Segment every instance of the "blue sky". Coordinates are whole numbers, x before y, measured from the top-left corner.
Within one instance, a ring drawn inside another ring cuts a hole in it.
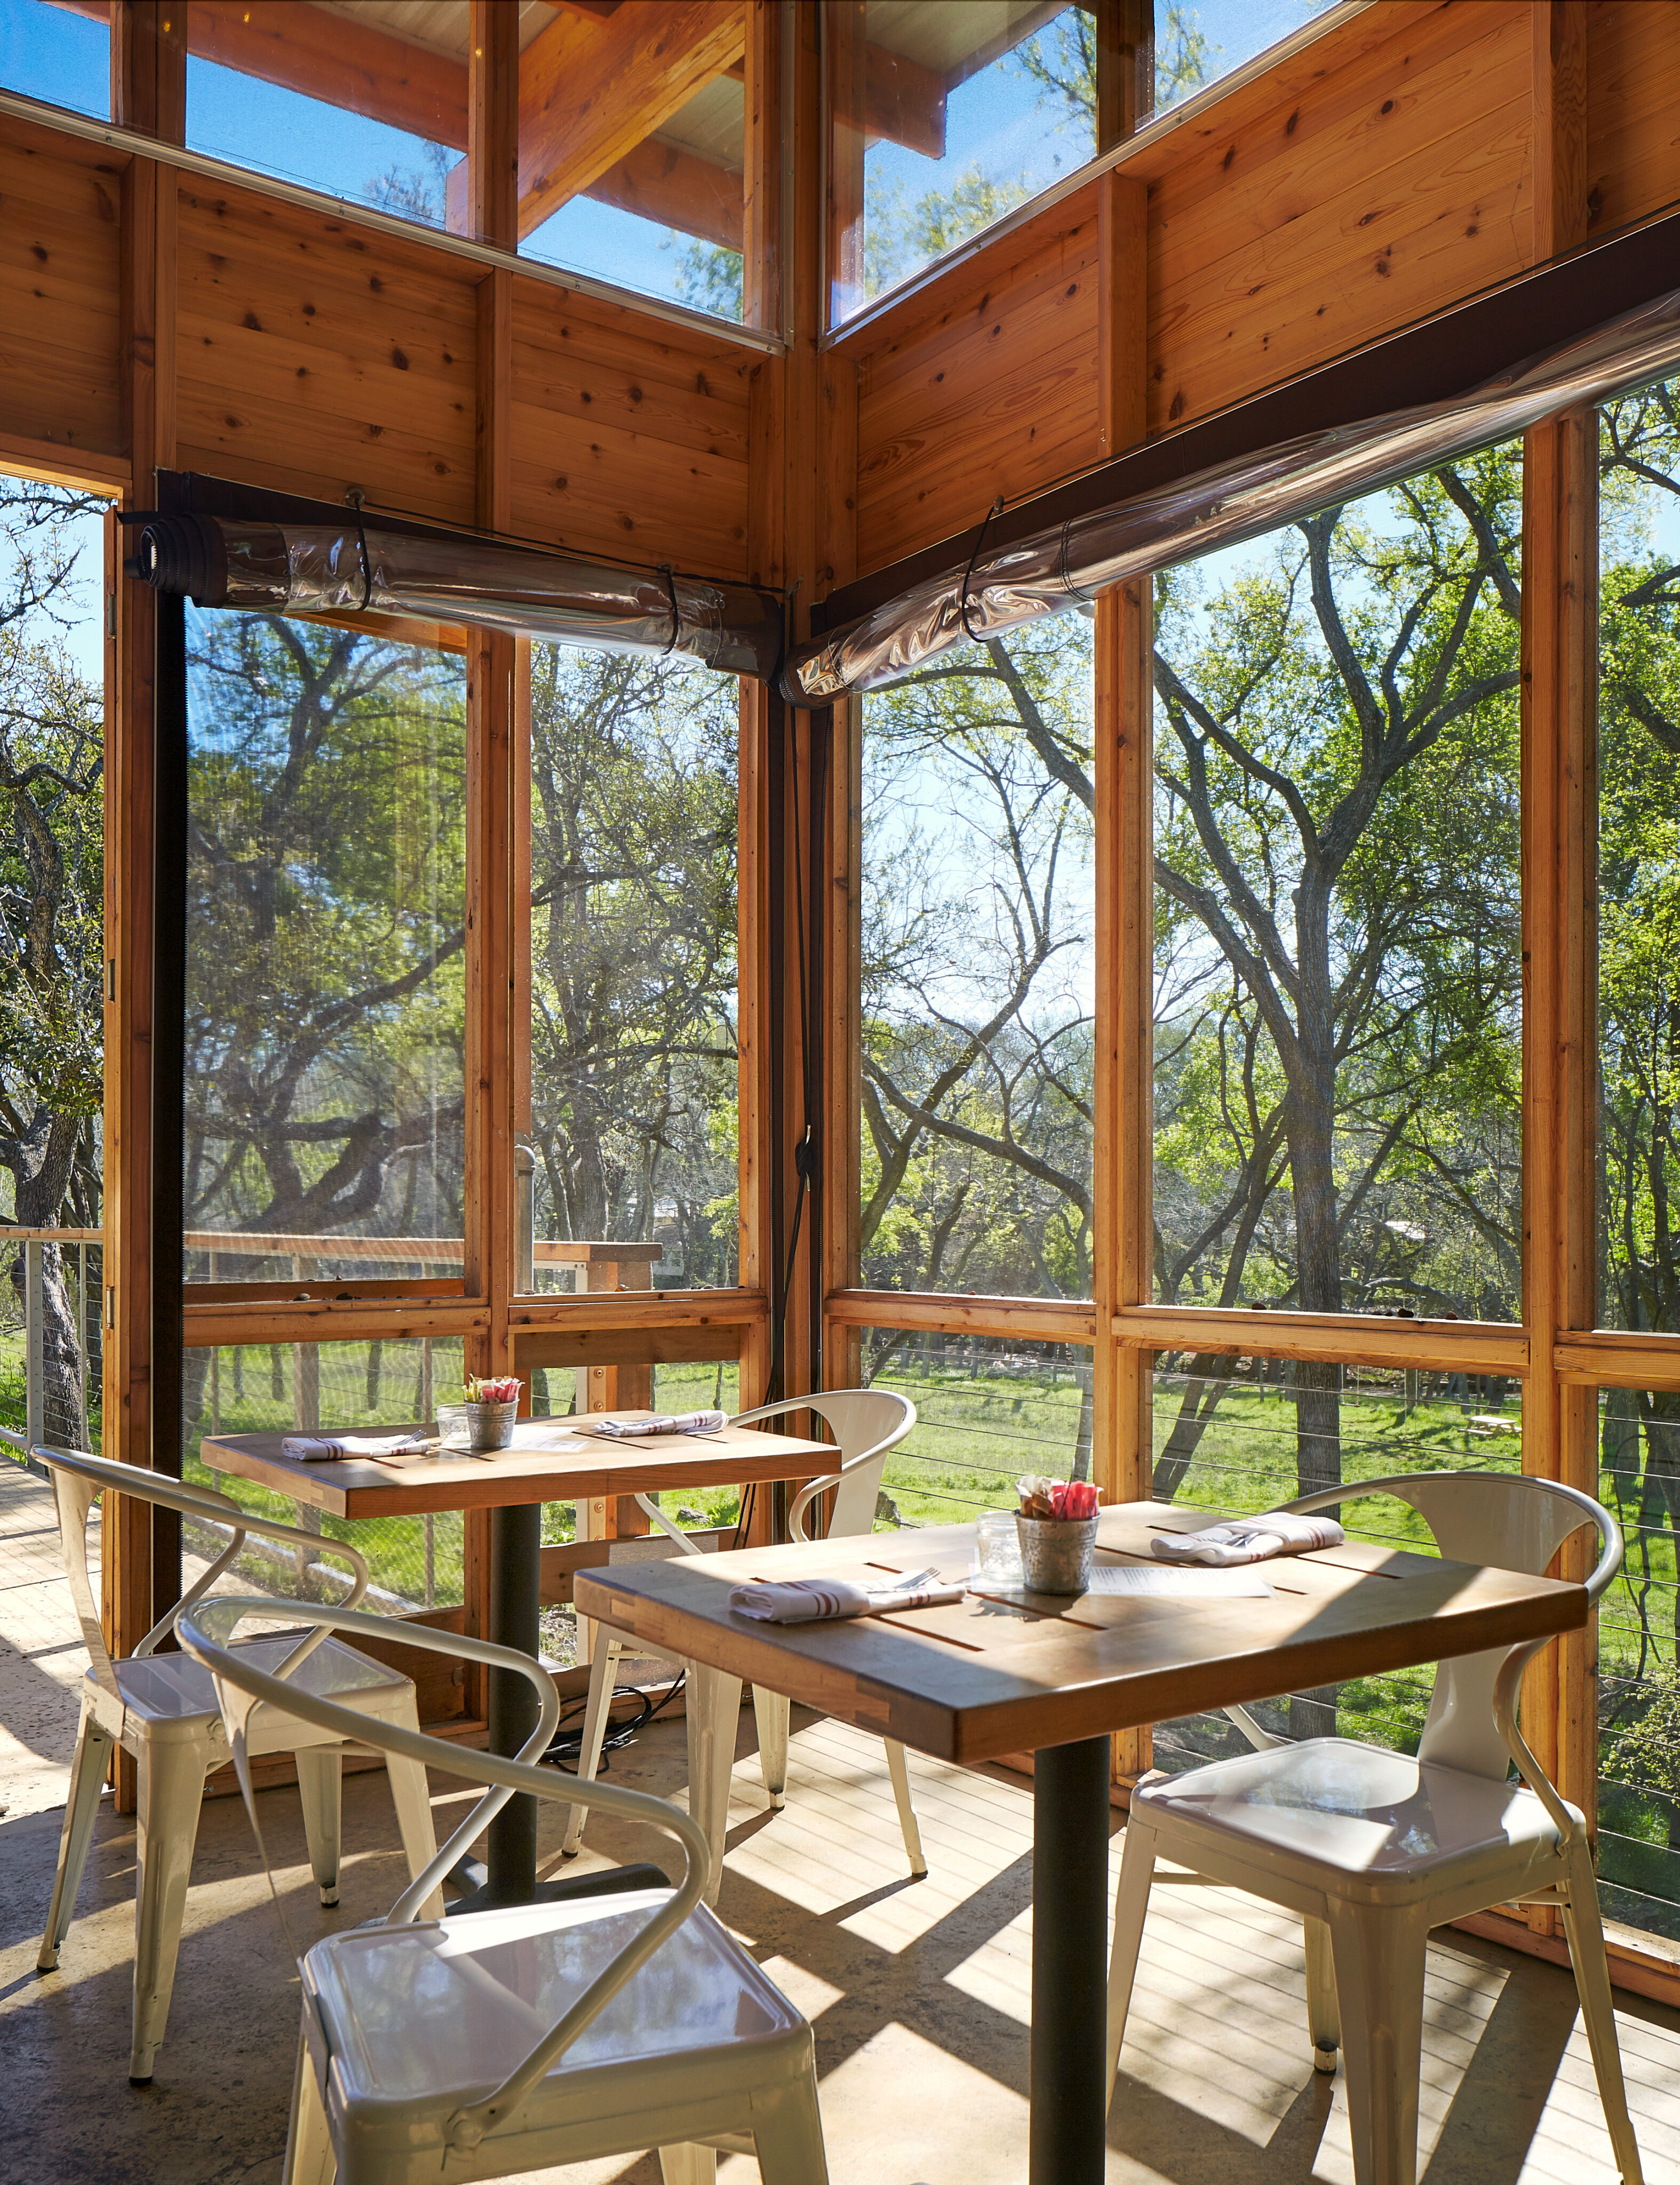
[[[0,82],[9,89],[100,118],[109,119],[109,32],[104,25],[71,14],[42,0],[0,0]]]

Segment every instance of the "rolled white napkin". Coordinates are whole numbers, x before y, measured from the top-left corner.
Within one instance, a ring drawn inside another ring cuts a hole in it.
[[[781,1582],[764,1581],[740,1585],[731,1591],[731,1611],[753,1619],[783,1623],[860,1617],[889,1610],[907,1609],[958,1601],[966,1590],[962,1584],[927,1584],[915,1588],[893,1587],[871,1588],[838,1579]]]
[[[718,1433],[727,1422],[727,1415],[719,1409],[680,1415],[666,1415],[636,1420],[604,1419],[596,1422],[585,1431],[613,1439],[642,1438],[664,1434],[701,1435]]]
[[[377,1459],[425,1453],[433,1445],[428,1437],[411,1435],[377,1436],[346,1434],[330,1436],[287,1435],[282,1441],[282,1456],[288,1461],[309,1462],[334,1461],[348,1458]]]
[[[1170,1562],[1196,1563],[1224,1568],[1340,1545],[1347,1537],[1341,1524],[1327,1517],[1272,1512],[1248,1519],[1228,1521],[1185,1535],[1156,1535],[1151,1542],[1151,1554]]]

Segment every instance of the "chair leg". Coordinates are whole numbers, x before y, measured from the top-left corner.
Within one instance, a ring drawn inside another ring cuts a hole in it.
[[[294,1753],[309,1857],[322,1907],[338,1905],[341,1852],[342,1753],[339,1747],[311,1747],[298,1750]]]
[[[579,1780],[586,1782],[596,1780],[609,1715],[617,1664],[622,1651],[622,1641],[599,1625],[595,1631],[590,1687],[577,1771]],[[580,1849],[588,1808],[574,1803],[569,1807],[562,1846],[563,1856],[574,1856]]]
[[[1155,1863],[1155,1832],[1145,1826],[1134,1810],[1123,1833],[1121,1875],[1117,1890],[1113,1933],[1107,1986],[1105,2110],[1112,2101],[1148,1907]]]
[[[787,1696],[754,1685],[753,1693],[761,1773],[772,1811],[780,1811],[785,1807],[787,1756],[792,1705]]]
[[[717,2169],[717,2150],[709,2147],[690,2143],[659,2148],[658,2151],[664,2185],[715,2185]]]
[[[101,1790],[114,1741],[96,1725],[91,1710],[84,1702],[60,1841],[54,1885],[47,1924],[37,1959],[37,1970],[45,1973],[56,1969],[61,1947],[71,1923]]]
[[[208,1758],[207,1743],[147,1741],[137,1758],[136,1947],[131,2082],[149,2082],[168,2016]]]
[[[924,1878],[928,1871],[921,1840],[918,1824],[911,1797],[904,1748],[899,1741],[885,1740],[885,1751],[905,1848],[913,1878]]]
[[[1642,2171],[1639,2153],[1627,2106],[1594,1872],[1589,1851],[1583,1840],[1569,1852],[1564,1913],[1565,1928],[1602,2103],[1622,2185],[1641,2185]]]
[[[1310,1917],[1302,1919],[1309,2033],[1313,2045],[1315,2071],[1333,2076],[1341,2041],[1330,1932],[1324,1922]]]
[[[426,1769],[422,1763],[387,1752],[386,1765],[391,1795],[411,1879],[416,1879],[436,1854],[437,1845]],[[421,1908],[421,1918],[441,1919],[445,1909],[440,1888],[434,1892]],[[412,1696],[397,1717],[401,1727],[418,1732],[417,1706]]]
[[[762,2185],[826,2185],[828,2173],[814,2070],[778,2091],[762,2110],[755,2110],[753,2127]]]
[[[306,2039],[300,2037],[295,2069],[292,2105],[281,2185],[330,2185],[337,2172],[336,2159],[319,2086]]]
[[[690,1812],[705,1833],[713,1857],[704,1901],[714,1906],[721,1884],[731,1779],[740,1708],[741,1679],[699,1662],[689,1663],[686,1707]]]
[[[1330,1924],[1356,2185],[1415,2185],[1425,1972],[1428,1929],[1426,1912],[1374,1912],[1332,1899]]]

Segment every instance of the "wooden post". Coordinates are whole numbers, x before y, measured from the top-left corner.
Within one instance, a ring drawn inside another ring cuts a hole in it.
[[[1526,434],[1524,453],[1522,747],[1524,1250],[1523,1315],[1532,1365],[1524,1394],[1524,1472],[1596,1489],[1596,1392],[1560,1383],[1553,1355],[1560,1333],[1592,1327],[1595,1316],[1594,1037],[1596,987],[1593,891],[1597,652],[1596,412],[1582,411],[1546,423]],[[1541,260],[1577,245],[1586,236],[1586,8],[1576,0],[1534,8],[1534,257]],[[1597,1774],[1596,1628],[1563,1639],[1531,1667],[1524,1685],[1524,1732],[1553,1779],[1594,1823]],[[1568,1576],[1584,1577],[1589,1550],[1583,1535],[1566,1545],[1560,1568]],[[1535,1932],[1552,1934],[1556,1916],[1543,1906],[1524,1915]]]
[[[467,847],[465,1291],[489,1305],[488,1324],[462,1344],[466,1374],[507,1373],[513,1365],[509,1317],[515,1259],[513,948],[518,858],[514,846],[514,673],[529,661],[510,635],[473,630],[468,640],[468,813]],[[473,0],[468,79],[469,132],[468,202],[474,234],[510,249],[517,247],[517,12],[490,0]],[[512,293],[511,274],[498,269],[479,285],[476,337],[475,514],[482,529],[512,531]],[[489,1625],[490,1522],[488,1512],[470,1512],[463,1526],[463,1595],[467,1631],[482,1635]],[[474,1717],[485,1713],[484,1672],[469,1666],[466,1704]]]
[[[517,249],[518,11],[501,0],[470,0],[467,178],[468,232],[474,238]]]
[[[824,1215],[820,1277],[823,1304],[834,1292],[855,1287],[860,1280],[861,1064],[860,1024],[861,958],[861,798],[863,702],[853,698],[832,708],[826,808],[823,829],[826,868],[821,899],[826,908],[821,1199]],[[859,1386],[862,1369],[860,1327],[825,1318],[822,1339],[823,1387],[834,1389]]]
[[[778,1380],[783,1389],[810,1388],[816,1371],[817,1204],[808,1194],[795,1245],[791,1226],[798,1192],[794,1156],[809,1125],[820,1130],[820,1113],[806,1115],[800,1014],[809,1004],[818,1017],[823,938],[810,834],[801,838],[796,870],[794,831],[809,813],[813,757],[826,757],[809,716],[793,712],[775,692],[756,685],[742,690],[741,787],[742,1282],[767,1290],[774,1323],[792,1258]],[[792,321],[792,349],[756,366],[751,387],[748,555],[755,580],[793,590],[793,634],[804,633],[818,570],[820,80],[817,10],[762,8],[749,15],[748,75],[750,92],[747,200],[757,233],[776,224],[789,246],[746,266],[748,319],[756,324]],[[763,1400],[776,1341],[774,1324],[748,1339],[740,1361],[742,1405]],[[759,1501],[751,1537],[767,1538],[770,1513],[786,1496],[780,1489]],[[792,204],[787,203],[781,162],[784,131],[792,129]],[[802,921],[806,948],[802,980],[798,942]]]
[[[737,797],[738,1282],[775,1299],[778,1284],[771,1234],[776,1165],[770,1056],[770,751],[773,698],[762,682],[744,679],[740,688]],[[785,219],[782,143],[787,20],[780,0],[754,0],[747,19],[743,314],[749,325],[776,326],[781,316]],[[766,358],[753,368],[750,388],[749,563],[754,582],[780,584],[786,567],[782,500],[782,423],[787,373],[785,359]],[[739,1407],[750,1409],[765,1400],[773,1335],[763,1320],[746,1333],[739,1361]]]
[[[1553,1354],[1560,1333],[1592,1328],[1595,1316],[1595,860],[1597,592],[1597,413],[1586,410],[1537,428],[1526,436],[1524,461],[1523,869],[1526,981],[1524,1030],[1524,1310],[1532,1365],[1524,1397],[1524,1471],[1597,1491],[1597,1392],[1560,1381]],[[1525,1734],[1565,1795],[1593,1816],[1597,1779],[1596,1630],[1567,1636],[1532,1667],[1524,1690]],[[1584,1577],[1592,1550],[1584,1534],[1565,1547],[1562,1574]]]
[[[811,824],[829,772],[829,720],[771,700],[770,895],[777,919],[770,938],[780,1121],[777,1145],[775,1284],[787,1284],[780,1382],[782,1391],[809,1391],[819,1378],[820,1235],[824,1213],[819,1174],[809,1176],[796,1238],[792,1225],[801,1194],[797,1165],[807,1140],[820,1154],[825,918],[820,883],[819,830]],[[792,627],[796,640],[806,634],[822,556],[818,540],[821,416],[819,345],[822,321],[820,259],[823,210],[820,186],[821,77],[818,13],[808,8],[796,14],[791,83],[793,160],[791,261],[785,269],[792,345],[782,363],[781,531],[785,582],[792,592]],[[780,1512],[790,1490],[779,1484],[768,1500]],[[805,1433],[809,1422],[796,1416],[787,1422],[792,1432]],[[811,1049],[811,1086],[805,1086],[806,1042]]]
[[[1117,1305],[1151,1302],[1152,1292],[1152,584],[1145,578],[1106,594],[1097,602],[1094,689],[1096,925],[1093,1187],[1093,1476],[1106,1500],[1134,1500],[1148,1495],[1152,1457],[1152,1354],[1117,1343],[1112,1317]],[[1140,179],[1111,172],[1098,180],[1098,417],[1100,459],[1139,444],[1147,436],[1147,189]],[[1099,151],[1132,136],[1153,104],[1152,0],[1100,0],[1097,18]],[[1111,1767],[1115,1781],[1129,1786],[1151,1766],[1153,1735],[1147,1725],[1114,1736]]]
[[[108,531],[108,584],[115,628],[108,656],[105,752],[105,924],[106,927],[104,1428],[105,1454],[143,1467],[153,1464],[152,1101],[156,600],[144,587],[123,579],[121,537],[114,522]],[[123,176],[120,357],[123,416],[132,472],[129,506],[153,506],[156,470],[174,463],[176,191],[174,168],[137,157]],[[111,20],[111,104],[114,120],[171,143],[185,138],[185,15],[154,0],[116,0]],[[109,1497],[104,1517],[103,1608],[107,1646],[126,1656],[154,1622],[153,1527],[149,1506]],[[114,1776],[119,1811],[134,1810],[134,1764],[119,1752]]]
[[[1097,148],[1100,153],[1131,137],[1152,113],[1154,106],[1155,31],[1153,0],[1095,0]]]
[[[1589,184],[1587,137],[1588,64],[1588,0],[1536,0],[1533,6],[1532,141],[1533,262],[1539,265],[1585,241],[1588,222]]]

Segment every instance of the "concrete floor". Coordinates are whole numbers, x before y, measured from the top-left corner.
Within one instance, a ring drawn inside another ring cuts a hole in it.
[[[787,1810],[770,1817],[759,1785],[749,1712],[743,1715],[721,1914],[814,2022],[833,2185],[1017,2185],[1025,2177],[1031,1808],[1026,1785],[910,1758],[931,1875],[910,1882],[878,1744],[837,1725],[796,1715]],[[283,2152],[298,2008],[291,1954],[238,1802],[217,1798],[204,1808],[169,2035],[150,2088],[126,2083],[132,1971],[132,1823],[104,1810],[59,1972],[40,1979],[33,1966],[54,1859],[74,1703],[70,1700],[49,1580],[28,1575],[29,1515],[0,1487],[0,1795],[14,1801],[0,1827],[0,2182],[29,2185],[273,2185]],[[1314,2076],[1305,2031],[1299,1930],[1231,1892],[1176,1890],[1156,1897],[1110,2131],[1109,2180],[1177,2185],[1342,2185],[1352,2173],[1341,2085]],[[1443,1931],[1431,1951],[1421,2165],[1428,2185],[1594,2185],[1614,2176],[1571,1981],[1556,1969]],[[346,1781],[343,1903],[327,1914],[313,1901],[294,1792],[263,1793],[261,1815],[289,1928],[299,1946],[384,1910],[403,1879],[386,1785],[377,1773]],[[1621,2045],[1650,2185],[1680,2185],[1680,2014],[1619,1995]],[[615,1780],[667,1793],[682,1785],[681,1724],[657,1726],[615,1762]],[[591,1863],[659,1854],[660,1839],[595,1822],[583,1857]],[[647,2158],[541,2174],[584,2185],[656,2185],[658,2164]],[[440,1833],[467,1789],[435,1779]],[[729,2185],[751,2185],[756,2165],[736,2157],[721,2165]]]

